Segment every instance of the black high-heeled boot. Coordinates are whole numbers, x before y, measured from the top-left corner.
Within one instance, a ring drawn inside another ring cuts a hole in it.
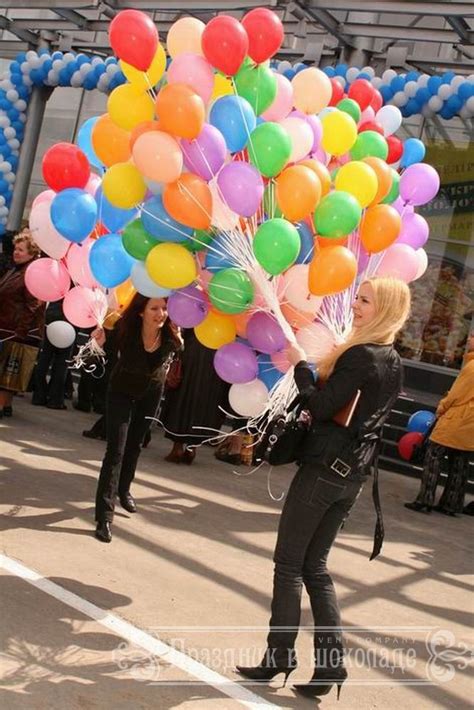
[[[301,684],[293,686],[298,693],[306,697],[311,698],[319,697],[328,694],[335,684],[337,688],[337,700],[339,700],[340,692],[343,684],[347,677],[347,671],[343,666],[332,669],[316,669],[309,683],[305,684]]]
[[[415,502],[410,502],[404,503],[404,507],[408,508],[406,509],[412,510],[418,512],[422,512],[431,513],[432,508],[431,507],[431,506],[414,501]]]
[[[297,667],[296,655],[292,650],[285,654],[278,653],[274,650],[268,649],[260,664],[256,666],[250,667],[237,666],[236,671],[245,677],[256,682],[268,682],[281,673],[284,673],[285,677],[282,687],[285,686],[289,676]]]

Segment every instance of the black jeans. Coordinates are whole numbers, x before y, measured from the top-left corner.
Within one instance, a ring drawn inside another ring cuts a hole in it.
[[[275,566],[273,595],[268,646],[274,653],[274,659],[279,664],[294,664],[294,649],[300,621],[301,597],[303,582],[309,595],[315,626],[314,638],[315,664],[317,668],[339,667],[343,662],[343,646],[340,627],[341,621],[334,585],[326,566],[329,552],[338,532],[359,494],[363,483],[359,480],[347,480],[328,470],[305,464],[298,471],[290,487],[282,513],[274,557]]]
[[[447,512],[454,513],[463,513],[465,491],[467,486],[469,473],[469,460],[474,456],[472,452],[455,449],[429,441],[423,465],[423,470],[420,488],[416,502],[433,508],[435,501],[436,489],[440,479],[442,469],[446,466],[448,477],[442,494],[438,503],[441,508]]]
[[[137,399],[127,395],[108,391],[106,405],[106,426],[107,446],[100,473],[97,487],[95,516],[96,522],[113,521],[116,497],[128,493],[134,477],[143,439],[150,426],[151,421],[145,417],[153,417],[155,413],[161,394],[160,390],[152,389],[141,398]]]
[[[67,373],[67,362],[70,358],[72,353],[72,346],[70,347],[61,349],[54,346],[45,338],[43,341],[35,369],[34,390],[32,401],[35,404],[49,404],[56,407],[61,407],[64,403],[64,392]],[[51,366],[49,385],[47,381],[47,375]]]

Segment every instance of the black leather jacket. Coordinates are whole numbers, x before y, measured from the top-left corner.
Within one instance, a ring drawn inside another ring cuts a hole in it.
[[[368,467],[384,423],[402,386],[402,364],[398,354],[391,345],[376,345],[368,344],[352,346],[340,356],[331,375],[322,387],[318,387],[307,363],[303,361],[295,367],[295,378],[303,406],[311,412],[312,425],[303,445],[300,461],[304,463],[327,461],[334,453],[336,457],[343,448],[348,446],[359,453],[355,473],[364,476],[368,474]],[[343,427],[333,421],[333,417],[353,399],[358,389],[362,392],[349,428]]]

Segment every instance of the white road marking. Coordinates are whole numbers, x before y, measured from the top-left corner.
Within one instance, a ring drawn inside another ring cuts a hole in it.
[[[155,638],[116,615],[104,610],[49,580],[15,560],[0,553],[0,567],[11,574],[19,577],[33,586],[92,619],[115,634],[141,648],[175,666],[189,675],[210,686],[244,706],[253,710],[272,709],[277,710],[278,706],[268,702],[253,693],[241,685],[228,679],[163,642]]]

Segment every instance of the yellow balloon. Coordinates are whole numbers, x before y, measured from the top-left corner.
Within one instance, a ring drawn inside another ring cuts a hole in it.
[[[233,342],[236,336],[236,326],[232,317],[215,311],[210,311],[202,323],[195,327],[194,330],[196,337],[205,347],[216,350],[226,344]]]
[[[145,121],[151,121],[154,117],[154,102],[151,96],[131,84],[125,84],[115,88],[108,98],[107,107],[108,112],[111,119],[115,124],[127,131],[131,131],[136,125]]]
[[[185,287],[194,281],[197,275],[195,260],[188,250],[179,244],[170,242],[164,242],[152,248],[146,258],[146,267],[148,274],[153,281],[163,288],[176,289]]]
[[[337,109],[323,116],[322,120],[323,132],[321,145],[324,150],[332,155],[342,155],[349,151],[354,144],[357,138],[357,127],[353,118],[346,113]]]
[[[128,307],[128,306],[136,293],[136,290],[133,285],[130,279],[127,279],[115,288],[114,294],[118,309],[121,311]]]
[[[146,72],[141,71],[121,59],[119,62],[122,71],[132,86],[141,91],[145,91],[154,88],[163,75],[166,69],[166,54],[164,49],[160,43],[150,66]]]
[[[318,113],[328,105],[331,99],[332,93],[332,86],[330,81],[324,72],[314,67],[311,67],[298,72],[291,82],[294,94],[293,103],[296,109],[306,114]]]
[[[232,83],[229,79],[225,77],[220,74],[215,74],[215,80],[211,100],[214,100],[223,96],[228,95],[233,95],[234,93]]]
[[[375,171],[368,165],[361,161],[351,161],[340,168],[337,173],[335,181],[335,189],[348,192],[354,196],[363,208],[367,207],[374,199],[378,189],[378,180]]]
[[[147,189],[146,185],[138,169],[132,163],[116,163],[108,169],[103,178],[102,185],[103,193],[109,202],[116,207],[123,209],[130,209],[142,202],[145,196]]]

